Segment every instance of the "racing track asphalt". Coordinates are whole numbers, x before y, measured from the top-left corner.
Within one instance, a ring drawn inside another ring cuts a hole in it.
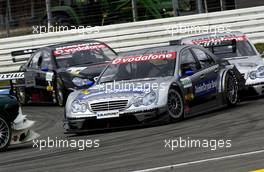
[[[101,132],[86,134],[81,136],[69,135],[63,134],[62,124],[63,108],[52,106],[29,106],[23,107],[23,111],[32,119],[37,121],[34,129],[41,134],[41,138],[47,139],[47,137],[63,139],[100,139],[100,148],[91,148],[84,151],[80,151],[72,148],[46,148],[40,151],[36,148],[32,148],[32,143],[10,147],[9,151],[0,153],[0,172],[20,172],[24,171],[29,172],[51,172],[101,171],[107,172],[112,171],[129,171],[149,169],[159,167],[156,171],[200,171],[205,172],[220,171],[244,172],[264,168],[264,99],[259,99],[240,103],[237,107],[231,109],[223,108],[221,110],[198,116],[176,123],[165,125],[150,127],[127,129],[109,132]],[[223,148],[213,151],[204,148],[174,149],[173,151],[165,148],[164,139],[176,139],[176,137],[202,139],[231,139],[232,147],[224,149]],[[175,167],[165,167],[170,165],[175,165]]]

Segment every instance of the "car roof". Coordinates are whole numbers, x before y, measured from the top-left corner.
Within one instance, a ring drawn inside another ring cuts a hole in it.
[[[57,48],[60,47],[75,45],[79,44],[90,43],[97,43],[106,44],[104,43],[103,42],[91,39],[89,39],[85,40],[71,41],[68,42],[60,43],[52,45],[50,45],[42,48],[48,48],[52,49],[52,50]]]
[[[134,55],[147,54],[149,52],[153,53],[154,50],[154,52],[157,51],[155,52],[164,51],[177,52],[181,51],[184,48],[189,46],[191,45],[164,45],[166,46],[161,46],[146,48],[144,48],[136,50],[129,51],[121,53],[120,57],[121,56]]]

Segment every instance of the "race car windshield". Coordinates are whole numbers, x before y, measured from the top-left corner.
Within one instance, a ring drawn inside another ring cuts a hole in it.
[[[103,63],[109,61],[110,61],[115,58],[116,58],[116,54],[110,49],[107,47],[103,48],[105,49],[84,50],[80,51],[76,51],[72,53],[65,54],[57,56],[56,59],[57,64],[59,68],[65,68],[73,66],[78,66],[90,64],[94,64]]]
[[[241,57],[244,56],[253,56],[257,55],[257,54],[248,41],[239,41],[237,42],[236,43],[236,49],[237,50],[233,51],[233,46],[231,45],[216,46],[212,47],[205,47],[217,56],[223,58]]]
[[[142,58],[151,56],[152,55],[138,56],[134,56],[127,58],[115,59],[107,68],[103,73],[99,79],[98,82],[99,83],[111,82],[116,81],[129,80],[138,79],[151,78],[160,77],[173,76],[175,67],[176,55],[172,54],[174,56],[163,56],[166,58],[155,59],[147,58],[150,60],[140,60],[141,56]],[[137,61],[135,60],[140,59]]]

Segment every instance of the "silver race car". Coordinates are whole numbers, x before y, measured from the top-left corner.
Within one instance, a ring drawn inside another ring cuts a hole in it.
[[[230,64],[234,64],[240,72],[244,77],[246,81],[246,86],[241,95],[245,97],[249,97],[253,96],[264,95],[264,62],[260,55],[254,46],[244,34],[237,31],[235,32],[219,34],[208,34],[191,37],[186,38],[176,41],[172,41],[171,44],[192,44],[201,45],[209,50],[214,54],[220,58],[223,58],[229,61]]]
[[[176,121],[188,116],[198,114],[227,105],[235,105],[238,101],[238,90],[242,89],[245,80],[237,70],[234,65],[230,65],[227,61],[217,57],[202,47],[193,45],[167,46],[139,50],[125,54],[112,61],[99,77],[95,85],[88,89],[78,90],[70,94],[65,107],[65,114],[64,127],[67,133],[76,133],[81,131],[90,130],[101,128],[120,127],[135,124],[142,124],[160,121]]]

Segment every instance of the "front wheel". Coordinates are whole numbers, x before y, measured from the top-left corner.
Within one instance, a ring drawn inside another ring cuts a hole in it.
[[[182,119],[184,115],[184,106],[183,99],[181,95],[177,90],[173,89],[169,89],[168,95],[167,106],[167,110],[170,120],[171,121],[173,122],[178,121]]]
[[[233,106],[237,104],[238,102],[238,87],[235,76],[232,76],[229,72],[226,76],[224,86],[224,97],[228,106]]]
[[[7,149],[10,144],[11,139],[12,135],[12,131],[10,125],[10,123],[5,120],[1,115],[0,117],[0,152],[7,150]]]

